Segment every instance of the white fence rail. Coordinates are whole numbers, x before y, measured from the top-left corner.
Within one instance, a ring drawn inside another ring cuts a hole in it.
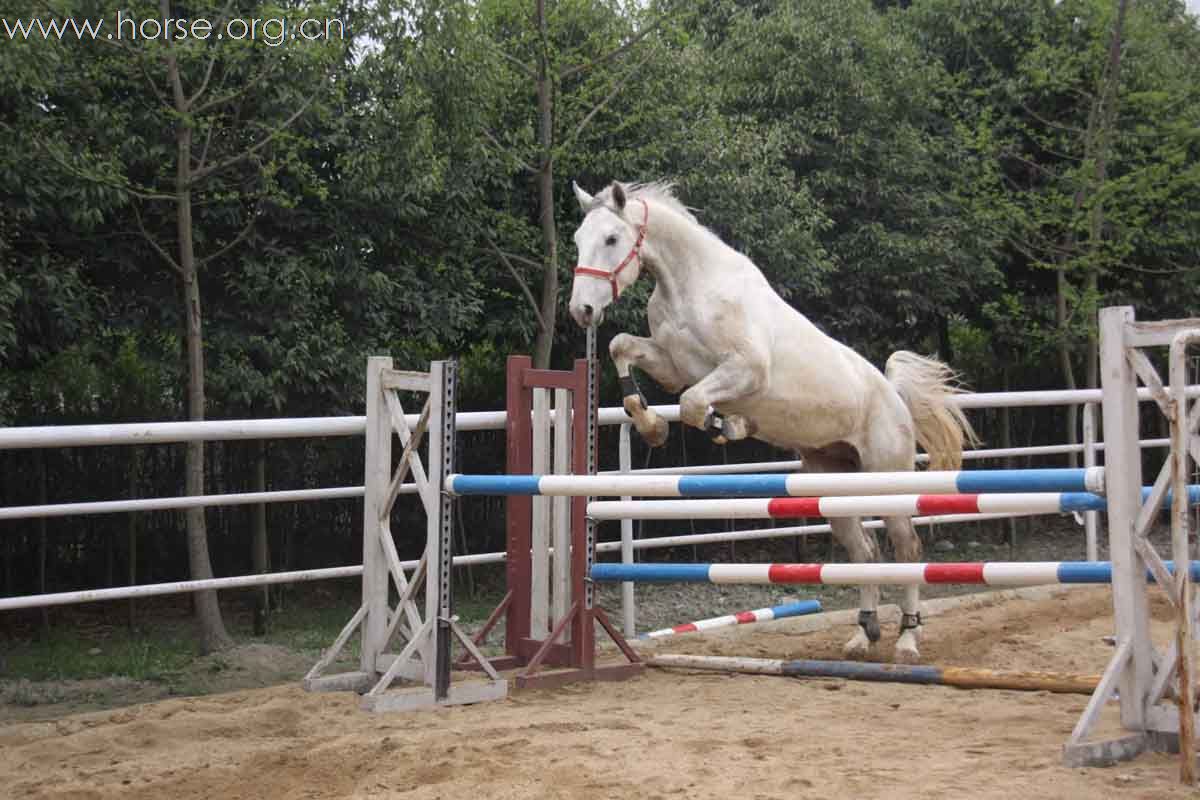
[[[186,442],[361,436],[365,430],[365,416],[347,416],[326,418],[296,418],[25,427],[0,429],[0,450],[181,443]],[[362,497],[363,486],[230,494],[82,502],[49,505],[0,507],[0,520],[7,520],[268,503],[310,501]],[[361,574],[361,565],[331,568],[4,598],[0,598],[0,611],[97,601],[349,577]],[[622,550],[631,555],[632,550],[828,533],[829,525],[810,525],[674,536],[598,544],[599,553]],[[964,409],[1032,407],[1099,403],[1101,390],[1053,390],[998,393],[962,394],[954,399]],[[778,462],[625,470],[643,474],[700,474],[796,470],[801,461]],[[1064,454],[1086,451],[1085,443],[967,451],[965,459]],[[507,416],[505,411],[459,412],[456,419],[457,431],[503,430]],[[628,417],[622,407],[608,407],[598,411],[600,425],[627,425]],[[455,557],[455,566],[503,562],[503,552]],[[919,524],[1002,518],[1010,515],[953,515],[913,520]],[[670,423],[679,421],[679,405],[658,405],[653,408]],[[1143,440],[1142,447],[1166,447],[1168,439]],[[413,484],[405,484],[400,491],[409,495],[417,490]],[[1200,385],[1186,389],[1188,396],[1200,396]],[[1141,389],[1138,400],[1152,400],[1149,390]],[[409,415],[410,426],[417,424],[417,415]],[[417,562],[406,562],[403,566],[411,570]]]

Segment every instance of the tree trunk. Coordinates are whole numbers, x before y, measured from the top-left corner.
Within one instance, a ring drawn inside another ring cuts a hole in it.
[[[1113,134],[1117,123],[1123,30],[1128,5],[1127,0],[1118,0],[1116,17],[1109,48],[1108,61],[1102,79],[1103,83],[1097,96],[1100,108],[1096,114],[1099,128],[1095,138],[1093,194],[1100,195],[1107,178],[1107,170]],[[1096,309],[1092,305],[1098,298],[1099,262],[1095,256],[1100,248],[1104,233],[1104,206],[1102,200],[1097,200],[1093,206],[1089,226],[1089,245],[1094,255],[1086,278],[1086,296],[1091,312],[1088,317],[1094,317]],[[1098,340],[1095,320],[1089,318],[1087,348],[1086,379],[1089,389],[1098,386]]]
[[[1057,268],[1056,299],[1056,319],[1058,330],[1058,339],[1057,350],[1066,390],[1075,390],[1077,386],[1071,356],[1070,342],[1067,330],[1067,293],[1068,285],[1064,265]],[[1066,444],[1078,444],[1078,407],[1070,404],[1066,409]],[[1078,453],[1071,452],[1068,457],[1069,467],[1079,467]],[[1077,202],[1081,201],[1077,193]]]
[[[266,574],[270,570],[267,526],[266,503],[253,506],[252,541],[252,565],[255,574]],[[254,593],[254,607],[253,622],[255,635],[265,635],[267,631],[267,621],[270,608],[269,587],[264,586]],[[259,440],[254,443],[254,476],[252,492],[266,492],[266,461],[267,449],[265,441]]]
[[[195,258],[192,221],[191,171],[192,128],[187,117],[187,99],[183,91],[176,58],[171,53],[166,59],[174,95],[176,110],[181,114],[176,133],[177,155],[176,185],[177,231],[179,247],[179,269],[182,277],[185,318],[185,343],[188,371],[187,407],[189,421],[201,421],[205,416],[204,366],[201,303],[198,270]],[[195,593],[194,602],[200,637],[199,646],[202,654],[232,646],[232,641],[223,624],[216,591],[209,590]],[[208,545],[205,508],[192,508],[185,511],[190,572],[192,580],[201,580],[213,577]],[[204,441],[187,443],[185,466],[186,494],[190,496],[204,495],[205,459]],[[169,2],[161,0],[165,11],[169,11]]]
[[[539,219],[543,242],[543,267],[541,301],[541,322],[534,344],[532,359],[534,368],[549,369],[554,338],[558,300],[557,243],[554,200],[553,125],[553,87],[550,70],[545,9],[545,0],[536,0],[536,23],[539,35],[537,87],[539,162],[537,176],[539,203]]]

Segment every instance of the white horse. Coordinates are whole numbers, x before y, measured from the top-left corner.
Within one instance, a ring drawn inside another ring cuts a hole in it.
[[[932,469],[958,469],[964,441],[975,441],[970,425],[950,398],[956,391],[951,370],[943,363],[902,350],[887,360],[886,376],[854,351],[824,334],[773,290],[757,266],[706,228],[672,195],[668,184],[614,184],[593,196],[572,185],[585,216],[574,236],[579,257],[568,310],[580,326],[599,325],[608,306],[647,269],[656,281],[647,308],[650,338],[619,334],[609,345],[624,395],[623,403],[641,436],[653,447],[666,442],[667,423],[646,405],[629,368],[637,366],[668,391],[680,393],[680,412],[683,423],[709,432],[718,443],[751,437],[801,453],[807,472],[912,471],[918,442],[929,454]],[[847,657],[864,657],[881,635],[877,617],[878,586],[861,586],[859,628],[845,647]],[[918,586],[905,589],[895,660],[912,663],[919,660],[920,615]],[[833,533],[856,563],[879,560],[878,541],[865,533],[858,518],[831,520]],[[922,546],[907,516],[884,520],[899,561],[920,561]]]

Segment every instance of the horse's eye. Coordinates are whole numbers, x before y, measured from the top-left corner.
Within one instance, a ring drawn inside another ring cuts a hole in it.
[[[617,235],[609,235],[605,241],[606,246],[614,246],[617,242]]]

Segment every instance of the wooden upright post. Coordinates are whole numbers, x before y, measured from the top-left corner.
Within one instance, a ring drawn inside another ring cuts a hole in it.
[[[507,496],[506,501],[506,577],[511,599],[507,605],[505,630],[506,652],[514,656],[521,652],[523,640],[528,637],[531,629],[530,589],[532,578],[530,549],[532,544],[532,498],[528,496]],[[524,374],[533,366],[530,356],[513,355],[508,357],[506,375],[506,433],[507,447],[506,470],[508,474],[530,474],[532,469],[531,434],[531,399],[524,386]]]
[[[1112,562],[1112,588],[1117,640],[1130,642],[1130,664],[1121,677],[1119,688],[1122,725],[1128,730],[1139,731],[1145,729],[1145,705],[1153,673],[1153,649],[1149,634],[1150,620],[1144,562],[1134,548],[1133,527],[1141,507],[1142,474],[1138,424],[1139,417],[1135,373],[1127,357],[1125,337],[1126,326],[1134,321],[1133,307],[1102,308],[1100,315],[1101,384],[1104,398],[1103,411],[1110,558]]]
[[[365,611],[361,632],[361,671],[369,675],[375,674],[379,657],[385,650],[390,607],[388,603],[389,577],[387,562],[379,536],[380,516],[387,494],[391,472],[392,446],[392,429],[386,404],[382,382],[383,371],[393,369],[393,360],[389,357],[370,357],[367,370],[363,536],[363,603]]]

